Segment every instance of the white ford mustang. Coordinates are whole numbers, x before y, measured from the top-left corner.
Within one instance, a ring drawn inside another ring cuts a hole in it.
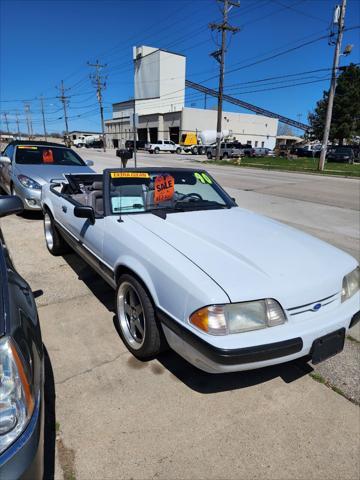
[[[138,359],[146,359],[158,354],[163,347],[168,345],[194,365],[208,372],[226,372],[253,369],[307,356],[317,363],[341,351],[343,347],[346,331],[360,319],[359,267],[356,260],[347,254],[315,238],[275,221],[240,208],[205,170],[145,168],[130,170],[105,170],[103,174],[67,175],[63,183],[55,183],[43,187],[42,198],[45,237],[48,249],[54,255],[63,254],[70,245],[116,290],[117,326],[125,345]]]

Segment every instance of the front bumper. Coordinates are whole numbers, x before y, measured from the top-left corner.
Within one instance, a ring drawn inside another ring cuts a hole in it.
[[[0,478],[12,480],[18,479],[27,480],[43,479],[44,449],[43,441],[44,429],[44,411],[43,398],[39,394],[33,414],[28,425],[20,437],[8,448],[0,455]]]
[[[158,316],[162,324],[164,333],[171,348],[193,365],[209,373],[222,373],[255,369],[286,362],[310,355],[313,343],[318,338],[342,328],[348,329],[358,321],[360,316],[359,307],[359,293],[333,310],[322,315],[317,314],[303,322],[289,322],[281,326],[233,335],[231,337],[237,337],[240,348],[226,348],[225,342],[231,336],[213,337],[203,334],[198,334],[192,329],[176,321],[161,311],[158,311]]]
[[[19,181],[14,182],[14,186],[16,195],[22,199],[25,210],[36,211],[41,210],[41,190],[37,190],[24,187]]]

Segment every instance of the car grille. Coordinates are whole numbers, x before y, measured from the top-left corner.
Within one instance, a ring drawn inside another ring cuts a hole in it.
[[[325,306],[329,305],[339,298],[338,297],[339,293],[336,293],[330,296],[307,304],[295,307],[289,308],[286,310],[288,314],[288,315],[293,316],[299,315],[308,312],[315,312],[321,309]],[[319,304],[322,306],[318,309],[314,309],[314,306]]]

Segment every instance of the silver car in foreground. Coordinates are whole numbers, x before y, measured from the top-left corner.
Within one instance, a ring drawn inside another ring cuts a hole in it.
[[[19,196],[22,200],[26,210],[41,210],[40,200],[42,186],[55,178],[63,178],[63,173],[91,173],[94,171],[88,167],[94,164],[92,161],[83,161],[80,156],[72,150],[60,144],[44,142],[24,141],[14,141],[9,144],[1,154],[0,161],[0,186],[6,193]]]

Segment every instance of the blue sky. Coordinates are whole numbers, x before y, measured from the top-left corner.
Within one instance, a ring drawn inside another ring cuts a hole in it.
[[[217,88],[218,64],[208,55],[216,49],[217,36],[209,31],[208,22],[219,21],[221,4],[213,0],[0,0],[1,61],[0,82],[1,113],[7,112],[11,130],[15,128],[15,111],[18,110],[22,131],[26,131],[24,119],[24,100],[30,100],[35,132],[42,132],[39,96],[43,94],[49,131],[62,131],[64,127],[63,113],[56,88],[63,79],[71,97],[69,103],[69,129],[99,130],[100,124],[95,90],[90,81],[87,61],[106,63],[107,87],[104,92],[105,118],[111,118],[111,103],[131,98],[133,94],[132,46],[143,44],[178,52],[187,56],[187,78]],[[329,84],[329,68],[332,62],[333,50],[326,38],[266,61],[261,60],[328,34],[333,10],[336,0],[241,0],[241,8],[233,8],[230,14],[230,23],[241,28],[230,40],[226,60],[226,92],[253,104],[305,122],[308,114]],[[360,29],[355,29],[344,33],[343,45],[355,44],[351,57],[341,59],[342,65],[359,62]],[[360,25],[360,0],[347,0],[346,27]],[[187,89],[187,105],[202,108],[204,104],[203,94]],[[216,106],[216,99],[208,99],[207,108]],[[225,110],[242,111],[233,106],[224,104]],[[1,114],[1,128],[6,128]],[[303,73],[320,69],[324,71]]]

